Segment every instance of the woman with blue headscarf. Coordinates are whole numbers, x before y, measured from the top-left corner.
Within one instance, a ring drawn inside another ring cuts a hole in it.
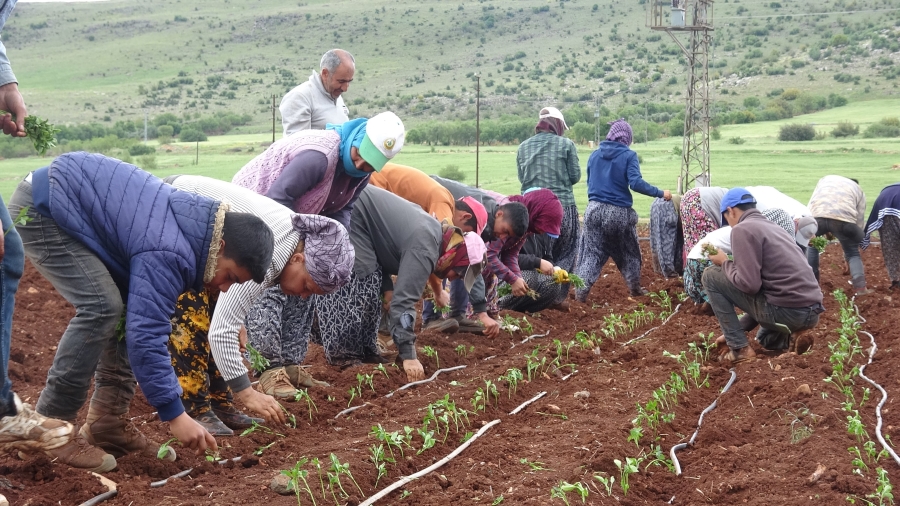
[[[279,140],[241,169],[233,178],[233,183],[275,200],[298,213],[321,215],[337,220],[349,233],[351,213],[359,195],[368,183],[370,174],[378,171],[402,149],[405,135],[403,123],[393,112],[383,112],[369,119],[361,118],[338,124],[328,124],[325,130],[300,131]],[[279,399],[294,400],[298,387],[323,386],[298,365],[303,361],[315,304],[311,301],[284,294],[279,285],[269,289],[254,303],[245,322],[249,343],[269,361],[268,369],[261,371],[260,386],[262,391]]]

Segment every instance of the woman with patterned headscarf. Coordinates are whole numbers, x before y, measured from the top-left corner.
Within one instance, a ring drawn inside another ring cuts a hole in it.
[[[624,278],[632,296],[646,295],[647,291],[640,284],[641,255],[636,228],[638,217],[632,206],[631,190],[652,197],[660,197],[670,201],[671,195],[670,190],[662,190],[644,181],[641,174],[637,154],[628,147],[632,142],[632,128],[623,118],[613,122],[605,141],[590,155],[587,166],[587,179],[589,202],[584,219],[584,231],[579,247],[579,263],[575,271],[585,282],[585,288],[576,290],[576,299],[584,302],[608,258],[612,258]]]
[[[231,182],[266,196],[299,213],[321,215],[335,219],[349,230],[351,212],[361,192],[368,184],[371,173],[378,172],[403,148],[405,133],[402,121],[392,112],[383,112],[369,119],[361,118],[338,124],[328,124],[325,130],[299,131],[276,142],[242,168]],[[297,388],[326,385],[314,379],[293,361],[305,354],[305,330],[312,318],[312,306],[285,293],[276,286],[267,291],[248,315],[247,330],[250,342],[272,365],[262,375],[260,382],[265,393],[287,400],[294,399]],[[261,344],[273,332],[279,333],[285,355],[279,356],[280,350]]]
[[[350,282],[335,293],[315,298],[316,322],[311,338],[323,346],[328,363],[345,366],[361,363],[382,363],[386,361],[377,350],[377,333],[382,313],[381,293],[393,290],[388,310],[388,328],[409,381],[424,380],[424,369],[416,357],[414,325],[416,317],[415,305],[421,297],[430,274],[451,280],[462,279],[468,291],[480,273],[485,251],[484,243],[478,235],[471,232],[464,234],[458,228],[439,223],[419,207],[385,190],[372,186],[363,190],[352,215],[350,236],[355,252],[355,260]],[[396,276],[395,284],[390,276]]]

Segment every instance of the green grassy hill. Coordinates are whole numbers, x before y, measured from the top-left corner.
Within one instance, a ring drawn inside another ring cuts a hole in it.
[[[392,109],[411,126],[428,119],[470,119],[474,117],[475,72],[481,75],[484,116],[497,118],[504,114],[532,116],[542,104],[593,103],[595,96],[612,108],[625,103],[662,102],[681,103],[685,71],[680,52],[667,35],[646,28],[646,3],[603,0],[515,0],[387,2],[382,0],[286,2],[282,0],[115,0],[93,3],[20,3],[2,34],[31,112],[63,124],[131,120],[167,112],[195,115],[223,111],[252,115],[253,122],[242,131],[257,132],[271,128],[271,100],[307,79],[325,49],[338,46],[354,52],[358,65],[357,77],[345,97],[355,115]],[[764,100],[773,90],[795,88],[821,94],[838,93],[852,100],[895,96],[900,69],[900,8],[891,1],[732,1],[716,2],[716,31],[710,66],[718,111],[752,96]]]

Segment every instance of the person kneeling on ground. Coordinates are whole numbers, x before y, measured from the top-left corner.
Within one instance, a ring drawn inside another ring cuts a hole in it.
[[[200,452],[217,446],[211,435],[184,412],[180,389],[166,345],[171,329],[170,319],[180,294],[190,289],[215,288],[224,292],[234,285],[251,280],[261,281],[273,252],[273,233],[257,216],[229,211],[228,203],[178,191],[152,175],[132,165],[103,155],[74,152],[57,157],[51,164],[28,175],[16,188],[8,207],[14,216],[24,210],[28,222],[18,227],[27,255],[39,272],[75,307],[75,314],[62,337],[35,410],[42,415],[74,422],[94,379],[94,391],[85,421],[76,439],[59,448],[46,452],[55,459],[70,466],[104,473],[116,467],[115,458],[135,451],[155,460],[159,444],[149,441],[128,421],[127,412],[138,381],[145,396],[181,444]],[[115,332],[126,306],[124,339]],[[174,450],[167,457],[174,461]]]
[[[240,402],[255,412],[284,423],[285,418],[281,407],[275,399],[294,400],[299,386],[320,385],[299,365],[305,358],[313,314],[312,296],[334,292],[349,282],[354,260],[354,251],[347,231],[338,221],[322,216],[295,213],[273,200],[236,185],[200,176],[179,176],[170,181],[176,188],[229,201],[234,209],[246,210],[260,217],[275,232],[275,252],[261,284],[242,285],[219,297],[208,334],[211,351],[223,377]],[[259,392],[253,389],[239,350],[241,329],[245,322],[251,345],[270,363],[260,371]],[[297,304],[284,304],[288,298],[295,300]]]
[[[755,199],[745,188],[733,188],[726,193],[721,202],[721,211],[728,224],[732,226],[731,241],[733,261],[722,250],[708,257],[715,265],[703,271],[702,284],[724,334],[717,342],[725,342],[729,349],[719,360],[736,363],[754,358],[756,354],[749,345],[745,332],[760,326],[756,339],[764,348],[777,351],[793,348],[799,353],[805,352],[809,346],[800,346],[796,341],[796,333],[815,327],[824,308],[822,304],[823,296],[811,268],[805,260],[792,235],[783,233],[783,228],[765,218],[755,207]],[[739,321],[735,311],[735,305],[747,313]]]
[[[181,398],[186,412],[213,436],[232,436],[235,429],[247,429],[255,422],[261,425],[266,420],[249,417],[234,406],[233,395],[211,356],[208,333],[218,293],[212,290],[192,290],[180,295],[172,320],[173,328],[168,344],[173,366],[183,392]]]
[[[553,238],[546,234],[528,234],[524,244],[518,256],[518,262],[523,278],[531,289],[537,294],[537,298],[533,298],[529,295],[517,297],[510,293],[499,297],[498,302],[499,309],[534,313],[549,308],[568,312],[568,305],[566,301],[569,291],[569,283],[565,282],[560,283],[555,272],[561,267],[554,267],[553,250]]]
[[[423,367],[416,357],[414,325],[416,318],[415,305],[420,298],[430,275],[452,280],[462,278],[466,287],[470,289],[481,269],[485,248],[481,239],[473,233],[463,234],[460,229],[439,223],[417,206],[380,188],[370,186],[363,190],[352,213],[351,240],[356,254],[350,283],[333,294],[315,298],[316,316],[312,334],[313,341],[322,343],[328,363],[339,365],[353,365],[360,362],[382,363],[386,360],[377,351],[377,332],[382,312],[381,293],[393,290],[394,294],[389,304],[389,329],[409,382],[424,379]],[[396,284],[392,283],[391,276],[397,276]]]

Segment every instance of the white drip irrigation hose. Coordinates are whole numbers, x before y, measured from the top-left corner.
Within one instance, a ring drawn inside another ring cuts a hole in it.
[[[888,452],[898,465],[900,465],[900,458],[890,446],[886,442],[882,434],[883,420],[881,410],[888,398],[886,390],[879,384],[867,377],[864,372],[866,367],[872,363],[875,354],[877,350],[877,346],[873,335],[865,331],[859,332],[866,335],[870,338],[872,344],[869,354],[868,362],[860,367],[859,376],[866,381],[879,390],[882,396],[875,410],[877,420],[875,429],[876,437],[883,448]]]
[[[543,391],[538,394],[532,398],[526,401],[510,412],[509,415],[514,415],[516,414],[529,405],[535,402],[547,394],[547,391]]]
[[[440,373],[463,369],[467,367],[467,365],[454,366],[456,367],[440,369],[436,370],[431,377],[427,379],[414,382],[408,383],[389,393],[384,396],[386,398],[392,397],[395,393],[406,389],[414,386],[430,382],[434,380]]]
[[[151,488],[157,488],[166,485],[169,480],[181,478],[190,474],[193,470],[193,468],[189,468],[187,469],[160,481],[152,482],[150,485]]]
[[[731,377],[725,386],[717,397],[706,409],[701,412],[696,429],[688,442],[679,444],[672,447],[670,451],[670,457],[674,465],[677,477],[682,474],[680,463],[676,457],[675,453],[689,445],[693,445],[701,427],[704,416],[715,408],[721,395],[728,391],[736,379],[736,369],[730,369]]]
[[[639,336],[628,341],[622,344],[622,346],[626,346],[631,344],[645,337],[654,331],[665,325],[676,314],[677,314],[681,306],[680,302],[675,308],[671,314],[659,325],[648,330]]]
[[[550,330],[547,330],[545,333],[541,334],[540,333],[531,335],[520,342],[519,344],[524,344],[536,338],[541,337],[545,337],[550,334]],[[515,342],[511,347],[512,348],[516,346]]]
[[[448,455],[434,464],[414,474],[402,478],[359,504],[359,506],[370,506],[397,489],[417,479],[427,475],[444,465],[457,456],[476,440],[496,424],[500,423],[500,419],[496,419],[483,426],[478,432]]]

